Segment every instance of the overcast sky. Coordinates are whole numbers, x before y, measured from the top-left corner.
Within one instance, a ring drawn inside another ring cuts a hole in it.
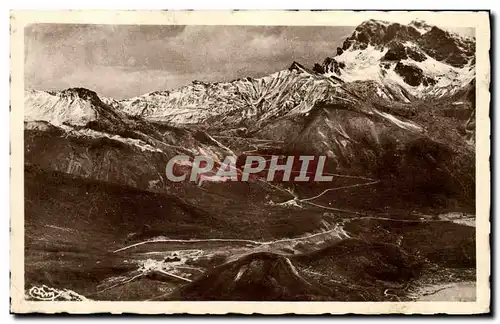
[[[246,76],[258,77],[286,68],[295,60],[308,67],[321,62],[327,56],[333,56],[345,38],[351,34],[355,27],[244,26],[166,26],[37,24],[28,26],[25,31],[25,87],[43,90],[53,90],[74,87],[84,87],[94,90],[100,95],[118,99],[127,98],[153,91],[175,88],[189,83],[194,80],[209,81],[227,81]]]

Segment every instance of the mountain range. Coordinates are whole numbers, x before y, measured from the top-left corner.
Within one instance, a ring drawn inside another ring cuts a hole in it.
[[[83,88],[72,88],[59,91],[25,90],[25,171],[26,247],[32,249],[47,248],[48,240],[58,247],[70,246],[76,241],[87,249],[118,248],[127,242],[162,235],[176,238],[244,236],[254,239],[273,239],[330,229],[331,222],[324,218],[324,205],[361,213],[385,213],[389,210],[397,210],[399,214],[417,211],[475,210],[475,41],[416,20],[407,25],[369,19],[361,25],[329,57],[309,68],[295,61],[284,69],[259,78],[243,78],[227,82],[210,83],[197,81],[177,89],[161,90],[122,100],[99,96],[95,91]],[[333,186],[364,186],[360,180],[372,179],[376,185],[349,192],[335,191],[335,195],[320,198],[314,203],[323,210],[310,211],[301,206],[281,205],[291,198],[290,193],[301,198],[317,195],[329,187],[321,184],[277,185],[258,179],[245,183],[174,184],[165,178],[165,165],[175,155],[206,155],[221,163],[227,155],[238,158],[253,155],[324,155],[328,157],[327,172],[338,175]],[[48,219],[58,219],[60,227],[77,228],[71,236],[59,236],[45,228]],[[265,263],[276,264],[287,273],[295,271],[288,258],[264,255]],[[28,281],[39,282],[36,267],[27,272]],[[224,267],[228,276],[238,273],[239,265]],[[300,294],[316,291],[295,278],[301,285]],[[106,276],[92,279],[80,273],[88,281],[103,280]],[[226,300],[229,292],[218,286],[212,291],[224,290]],[[177,293],[192,296],[191,290]]]
[[[232,150],[207,134],[237,136],[284,141],[279,150],[300,153],[325,154],[330,157],[335,170],[351,173],[372,173],[379,169],[388,170],[383,161],[391,155],[404,155],[416,145],[423,145],[416,150],[443,147],[440,154],[449,147],[472,151],[474,140],[474,41],[417,20],[407,25],[370,20],[358,26],[333,56],[309,69],[294,61],[288,68],[257,79],[247,78],[218,83],[193,82],[189,85],[173,90],[158,91],[120,101],[109,98],[101,98],[93,91],[81,88],[53,91],[26,90],[25,111],[26,131],[35,142],[41,140],[40,135],[58,134],[57,141],[69,146],[68,139],[79,138],[85,141],[102,141],[124,146],[140,159],[147,155],[148,165],[154,160],[149,155],[158,156],[161,165],[169,155],[187,151],[191,154],[205,153],[220,158]],[[101,154],[98,158],[85,153],[66,156],[61,164],[52,158],[47,168],[97,179],[112,179],[115,173],[126,184],[136,177],[122,164],[111,163],[113,157]],[[147,166],[148,182],[165,183],[160,166]],[[116,152],[118,159],[129,154],[114,148],[104,152]],[[52,146],[59,157],[65,149]],[[438,119],[446,120],[447,125],[437,126]],[[27,152],[41,153],[27,145]],[[432,161],[441,158],[433,155]],[[130,168],[135,169],[136,160]],[[146,181],[136,179],[134,183]]]

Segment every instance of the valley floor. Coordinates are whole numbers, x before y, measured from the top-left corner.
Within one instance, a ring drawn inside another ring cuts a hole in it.
[[[239,205],[240,213],[222,220],[215,209],[206,214],[191,210],[177,201],[164,200],[162,209],[151,211],[135,210],[139,218],[112,213],[113,204],[124,205],[115,199],[129,200],[144,205],[153,193],[117,191],[118,197],[112,194],[114,189],[67,179],[53,186],[46,175],[32,174],[27,176],[25,278],[27,299],[39,300],[44,296],[72,299],[85,298],[96,300],[324,300],[347,301],[400,301],[473,299],[475,275],[475,239],[474,216],[464,212],[429,214],[397,210],[375,211],[357,210],[356,214],[338,211],[334,212],[310,204],[271,206],[264,203]],[[47,197],[46,192],[52,186],[58,187],[58,194]],[[329,198],[326,194],[318,204],[329,206]],[[296,224],[284,232],[281,222]],[[81,200],[78,187],[86,192],[86,202]],[[253,217],[264,210],[271,211],[267,216]],[[51,287],[60,293],[45,294]],[[73,201],[66,195],[72,190]],[[213,232],[203,232],[209,226]],[[195,224],[182,223],[187,219]],[[76,294],[63,293],[66,289]],[[283,195],[281,201],[290,199]],[[156,219],[151,213],[160,214]],[[264,224],[261,218],[269,218]],[[252,231],[258,227],[260,232]]]

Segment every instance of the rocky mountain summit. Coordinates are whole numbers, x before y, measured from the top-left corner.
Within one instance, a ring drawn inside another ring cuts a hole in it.
[[[371,45],[380,49],[386,48],[391,49],[395,46],[413,44],[421,49],[414,51],[415,55],[421,55],[425,53],[436,60],[460,68],[464,67],[473,57],[475,53],[475,43],[474,39],[462,37],[457,34],[451,33],[437,27],[426,24],[425,22],[416,20],[407,25],[376,20],[368,20],[357,27],[352,35],[345,40],[341,48],[337,48],[337,55],[341,55],[345,51],[349,49],[353,50],[366,49]],[[425,56],[420,56],[421,61]]]
[[[435,26],[431,26],[419,21],[415,21],[407,25],[382,21],[370,20],[363,23],[356,28],[353,34],[344,41],[342,47],[337,48],[336,56],[326,58],[322,65],[315,65],[316,72],[335,76],[345,81],[364,80],[373,80],[379,82],[382,87],[393,87],[397,84],[417,98],[428,97],[440,97],[451,94],[467,85],[475,76],[474,67],[475,41],[443,30]],[[412,100],[409,98],[400,98],[404,100]]]

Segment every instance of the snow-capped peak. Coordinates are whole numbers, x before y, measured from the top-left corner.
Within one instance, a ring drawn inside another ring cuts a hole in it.
[[[338,48],[335,56],[326,58],[322,65],[315,64],[313,70],[317,73],[338,78],[346,82],[361,81],[375,81],[384,87],[401,87],[414,97],[435,96],[442,96],[461,89],[469,84],[474,77],[474,62],[475,42],[426,23],[422,21],[416,20],[407,25],[375,20],[368,20],[357,27],[351,36],[344,41],[342,48]],[[404,101],[408,100],[407,96],[401,96]]]
[[[432,29],[432,26],[428,24],[425,21],[417,19],[412,21],[409,24],[409,26],[411,26],[421,33],[421,35],[422,35],[428,32]]]

